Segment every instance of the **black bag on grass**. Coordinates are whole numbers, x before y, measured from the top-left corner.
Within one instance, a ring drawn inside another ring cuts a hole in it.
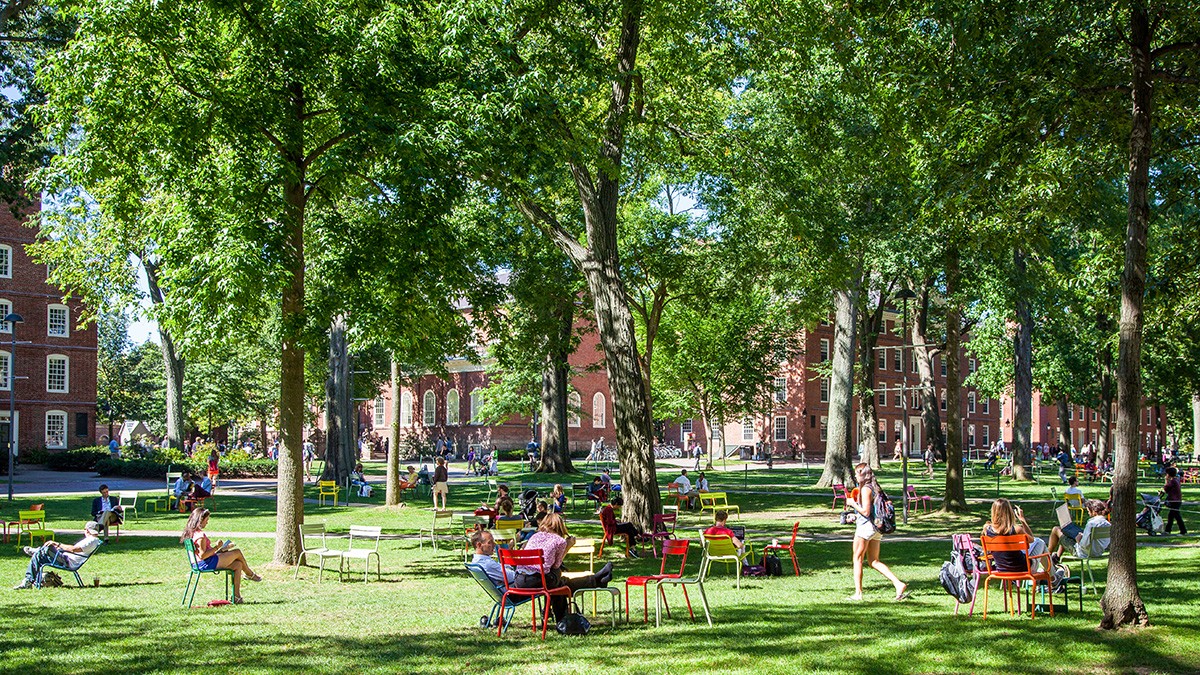
[[[783,568],[780,558],[776,555],[770,555],[764,557],[764,565],[767,576],[782,576],[783,572]]]
[[[572,600],[570,610],[556,626],[557,632],[564,635],[570,635],[579,636],[586,635],[590,630],[590,622],[580,613],[577,604]]]

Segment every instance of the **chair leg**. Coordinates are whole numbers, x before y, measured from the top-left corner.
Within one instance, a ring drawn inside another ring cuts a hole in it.
[[[710,628],[713,626],[711,615],[704,588],[703,583],[697,583],[701,594],[702,603],[705,613],[706,619]]]
[[[294,580],[297,580],[300,567],[302,563],[306,558],[306,552],[302,551],[297,560],[296,567],[294,574]]]

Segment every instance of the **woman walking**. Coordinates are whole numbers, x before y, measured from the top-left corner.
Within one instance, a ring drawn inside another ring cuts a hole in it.
[[[871,469],[867,463],[861,463],[854,467],[859,486],[857,498],[851,497],[847,503],[854,510],[856,517],[856,527],[853,545],[853,566],[855,593],[847,599],[860,602],[863,598],[863,573],[864,561],[894,584],[896,592],[895,600],[900,601],[908,598],[907,585],[893,574],[888,566],[880,561],[879,552],[882,535],[874,525],[873,521],[875,497],[882,492]]]
[[[438,509],[438,497],[441,496],[441,509],[447,509],[448,489],[448,471],[446,467],[446,461],[443,456],[436,459],[436,466],[433,478],[433,488],[432,492],[434,509]]]

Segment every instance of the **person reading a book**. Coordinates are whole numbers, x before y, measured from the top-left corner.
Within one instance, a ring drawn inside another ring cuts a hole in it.
[[[197,561],[198,571],[233,570],[233,604],[239,604],[243,602],[240,591],[242,577],[257,582],[262,581],[262,577],[254,572],[249,566],[242,552],[235,547],[232,541],[218,540],[214,545],[204,530],[208,523],[210,515],[209,509],[196,508],[192,512],[180,538],[181,543],[190,540],[193,544]]]

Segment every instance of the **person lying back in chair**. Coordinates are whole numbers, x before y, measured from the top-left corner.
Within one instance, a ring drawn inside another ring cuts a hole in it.
[[[65,544],[51,540],[36,548],[29,546],[23,547],[23,552],[31,558],[23,582],[15,586],[14,590],[28,589],[33,587],[43,566],[52,562],[60,552],[65,556],[67,565],[75,569],[84,562],[89,555],[102,543],[99,537],[100,525],[93,520],[84,525],[84,537],[74,545]]]
[[[1102,501],[1093,499],[1086,502],[1090,517],[1083,528],[1072,522],[1053,528],[1049,540],[1049,550],[1054,554],[1052,559],[1056,562],[1070,544],[1075,555],[1081,558],[1095,557],[1108,550],[1111,541],[1110,534],[1111,525],[1105,516],[1106,504]]]

